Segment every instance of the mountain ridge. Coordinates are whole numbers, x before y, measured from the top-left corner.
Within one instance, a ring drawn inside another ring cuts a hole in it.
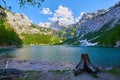
[[[118,2],[118,3],[111,7],[106,10],[102,9],[104,10],[97,10],[96,12],[92,13],[84,13],[82,17],[81,18],[78,23],[74,24],[77,26],[74,27],[76,31],[75,34],[76,35],[73,35],[71,39],[68,38],[65,42],[65,44],[71,44],[75,45],[75,44],[79,45],[82,44],[81,41],[86,40],[91,43],[92,41],[92,43],[96,43],[97,41],[98,45],[106,45],[106,46],[108,45],[115,46],[116,42],[119,41],[120,41],[120,38],[118,39],[117,40],[115,36],[113,39],[114,41],[115,39],[114,43],[106,44],[107,43],[99,44],[101,43],[99,39],[99,38],[103,33],[110,32],[108,31],[112,29],[114,30],[113,28],[117,26],[119,29],[120,21],[120,14],[119,16],[120,10],[120,2]],[[92,36],[94,37],[89,37]]]

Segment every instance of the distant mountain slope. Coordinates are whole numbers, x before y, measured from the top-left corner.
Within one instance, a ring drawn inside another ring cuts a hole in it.
[[[62,24],[58,21],[54,22],[51,22],[50,26],[49,27],[56,30],[64,30],[65,29],[65,25]]]
[[[80,41],[85,40],[86,40],[90,42],[95,43],[97,42],[99,46],[100,45],[112,46],[116,44],[116,41],[120,41],[120,35],[119,37],[120,31],[120,2],[118,2],[118,3],[106,10],[99,10],[93,13],[84,13],[82,17],[78,23],[74,25],[77,25],[74,27],[76,31],[74,36],[72,37],[74,38],[69,39],[69,38],[64,42],[67,44],[81,44],[82,42]]]

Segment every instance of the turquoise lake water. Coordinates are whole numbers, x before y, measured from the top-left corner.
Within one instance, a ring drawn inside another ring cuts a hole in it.
[[[0,49],[0,53],[7,53],[12,55],[16,58],[18,59],[29,60],[36,60],[53,61],[57,61],[64,62],[77,63],[75,64],[79,63],[81,56],[82,53],[88,53],[91,61],[94,64],[100,66],[116,66],[120,65],[120,48],[103,47],[90,47],[74,46],[44,46],[34,45],[30,46],[30,45],[28,46],[24,46],[23,48],[15,49]]]

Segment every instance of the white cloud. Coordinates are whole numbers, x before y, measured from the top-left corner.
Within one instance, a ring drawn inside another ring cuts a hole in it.
[[[38,25],[42,27],[44,27],[49,28],[50,24],[49,22],[44,22],[46,23],[40,22]]]
[[[43,10],[39,13],[41,13],[45,15],[49,14],[53,14],[51,10],[48,8],[43,8]]]
[[[75,22],[78,22],[82,17],[85,12],[81,12],[80,15],[81,16],[78,16],[75,20]]]
[[[49,18],[49,20],[54,21],[58,21],[62,24],[69,25],[69,24],[73,24],[74,23],[74,19],[72,13],[72,11],[67,7],[63,7],[61,4],[56,11],[55,9],[55,13],[54,13],[52,18]]]

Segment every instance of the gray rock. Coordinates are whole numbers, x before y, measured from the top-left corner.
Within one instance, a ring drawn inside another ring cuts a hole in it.
[[[15,69],[0,69],[0,77],[5,76],[9,76],[13,75],[20,76],[24,76],[24,74],[21,70]]]

